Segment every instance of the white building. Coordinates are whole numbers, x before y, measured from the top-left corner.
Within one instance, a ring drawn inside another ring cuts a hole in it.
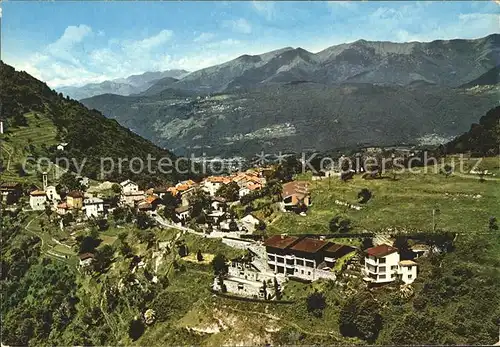
[[[203,180],[201,184],[201,189],[207,193],[211,196],[215,196],[217,191],[222,185],[227,184],[231,182],[231,180],[229,177],[221,176],[210,176]]]
[[[260,220],[252,215],[253,214],[248,214],[248,215],[240,219],[240,222],[243,226],[248,232],[253,233],[260,222]]]
[[[102,199],[93,197],[92,198],[88,198],[84,199],[83,204],[83,210],[84,210],[87,217],[87,218],[91,218],[92,217],[96,218],[104,213],[104,202]]]
[[[213,210],[225,212],[227,209],[227,202],[225,198],[221,197],[213,197],[212,199],[211,206]]]
[[[188,220],[190,216],[190,207],[188,206],[181,206],[176,208],[175,207],[175,211],[176,217],[180,220]]]
[[[403,260],[399,262],[398,276],[399,275],[400,275],[402,280],[405,284],[409,284],[411,283],[416,279],[417,275],[417,263],[411,260]]]
[[[86,267],[90,265],[91,265],[94,260],[94,254],[92,253],[84,253],[79,255],[79,265],[82,267]]]
[[[240,188],[238,193],[240,198],[244,196],[249,194],[250,193],[250,189],[249,188],[245,186]]]
[[[362,271],[364,275],[364,280],[376,284],[380,284],[389,283],[395,281],[399,276],[405,284],[409,284],[413,282],[417,276],[417,263],[409,260],[400,261],[400,256],[398,252],[398,249],[385,244],[380,245],[366,250],[365,265]]]
[[[127,194],[122,194],[120,198],[120,202],[123,206],[124,205],[131,207],[135,207],[135,203],[142,201],[146,197],[144,191],[137,191],[135,192],[131,192]]]
[[[56,202],[61,200],[61,198],[59,194],[58,194],[55,186],[51,185],[52,186],[47,186],[45,190],[46,192],[47,198],[52,202]]]
[[[336,244],[317,239],[309,238],[301,238],[293,236],[277,235],[267,238],[264,244],[266,248],[268,267],[277,274],[283,274],[287,276],[299,278],[303,280],[314,281],[322,278],[335,280],[336,276],[332,269],[338,259],[349,253],[353,252],[355,249],[349,246]]]
[[[45,205],[47,201],[47,196],[45,191],[35,190],[30,193],[30,199],[29,203],[32,210],[43,210],[45,209]]]
[[[236,260],[233,260],[228,268],[228,274],[222,278],[214,277],[213,289],[219,291],[222,289],[221,284],[225,286],[227,293],[258,299],[265,299],[269,300],[275,298],[276,293],[275,280],[279,291],[282,291],[283,284],[286,280],[286,276],[277,276],[271,272],[260,272],[255,266],[250,263]]]
[[[136,193],[139,191],[139,188],[137,184],[130,180],[127,180],[120,183],[120,185],[122,190],[122,194],[124,195],[128,195]]]

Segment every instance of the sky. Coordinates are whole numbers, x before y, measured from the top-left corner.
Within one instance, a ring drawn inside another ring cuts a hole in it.
[[[147,2],[143,1],[125,2],[109,1],[69,2],[23,2],[9,1],[0,3],[1,29],[1,57],[3,61],[44,81],[53,88],[68,85],[83,85],[145,72],[172,69],[196,70],[228,61],[244,54],[258,54],[285,47],[301,47],[312,52],[317,52],[330,46],[360,39],[397,42],[463,38],[468,39],[477,38],[500,32],[500,6],[498,1],[469,1],[445,2],[423,1],[384,2],[380,1],[284,2],[255,1],[213,2]]]

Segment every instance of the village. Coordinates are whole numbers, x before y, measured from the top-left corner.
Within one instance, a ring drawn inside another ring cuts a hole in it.
[[[282,234],[278,235],[266,235],[266,222],[254,214],[247,203],[262,196],[270,197],[273,207],[281,212],[306,216],[309,207],[313,205],[313,199],[310,189],[311,181],[293,180],[284,184],[272,178],[274,167],[256,167],[247,170],[226,175],[205,177],[199,182],[185,180],[171,186],[141,187],[130,179],[118,183],[108,182],[96,183],[91,186],[88,178],[65,174],[65,181],[70,180],[78,189],[65,189],[55,182],[49,185],[47,173],[42,174],[43,186],[24,191],[20,183],[2,183],[0,187],[3,202],[12,209],[22,205],[23,210],[47,216],[62,231],[71,231],[70,236],[59,239],[51,238],[58,246],[48,251],[50,255],[59,258],[68,258],[70,252],[61,252],[64,248],[71,249],[79,240],[76,235],[90,225],[104,231],[107,227],[109,218],[126,215],[125,221],[140,229],[145,229],[153,226],[196,235],[201,240],[209,238],[221,240],[224,245],[247,252],[245,256],[232,259],[224,259],[224,265],[214,272],[212,290],[216,293],[259,300],[280,300],[283,289],[289,280],[312,282],[322,279],[334,281],[346,271],[352,276],[362,278],[367,287],[380,286],[389,283],[400,283],[402,287],[410,285],[418,276],[418,257],[428,253],[429,247],[414,247],[409,254],[402,255],[394,245],[394,240],[383,236],[374,238],[369,247],[363,249],[359,246],[337,242],[322,235],[315,236]],[[96,256],[92,249],[79,248],[77,265],[85,274],[91,269]],[[330,178],[340,179],[340,172],[332,170],[315,179]],[[335,203],[355,209],[359,207],[336,200]]]

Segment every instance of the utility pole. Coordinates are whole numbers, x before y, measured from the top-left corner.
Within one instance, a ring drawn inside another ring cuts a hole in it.
[[[432,222],[433,232],[435,232],[436,223],[435,222],[435,216],[437,213],[438,215],[440,211],[439,208],[433,208],[432,213]]]

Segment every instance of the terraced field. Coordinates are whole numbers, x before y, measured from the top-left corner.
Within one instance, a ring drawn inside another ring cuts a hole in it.
[[[36,115],[35,113],[29,113],[24,115],[28,123],[28,126],[22,127],[14,127],[7,130],[2,139],[1,144],[1,157],[5,171],[2,172],[2,181],[8,181],[38,183],[40,182],[38,175],[30,175],[22,177],[19,176],[18,165],[24,163],[28,157],[37,155],[44,156],[45,148],[58,144],[57,135],[57,129],[48,117]],[[26,169],[34,169],[35,166],[27,164]],[[43,168],[47,168],[44,164]],[[49,177],[52,172],[49,172]]]

